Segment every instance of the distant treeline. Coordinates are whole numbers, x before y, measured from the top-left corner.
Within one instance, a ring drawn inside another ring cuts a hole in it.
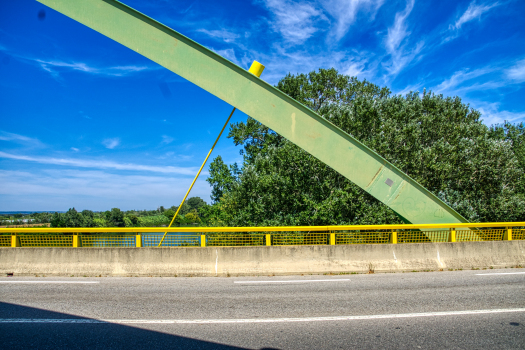
[[[0,225],[19,225],[30,224],[51,223],[51,227],[156,227],[169,225],[179,206],[174,206],[167,208],[161,206],[155,210],[133,210],[123,211],[118,208],[114,208],[103,212],[96,212],[89,210],[84,210],[79,212],[74,208],[70,208],[66,213],[54,212],[37,212],[26,214],[19,213],[11,215],[0,215]],[[198,226],[207,224],[206,220],[208,216],[209,206],[204,200],[199,197],[192,197],[185,202],[172,226]]]

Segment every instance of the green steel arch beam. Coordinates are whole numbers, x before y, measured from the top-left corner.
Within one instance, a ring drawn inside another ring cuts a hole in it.
[[[415,224],[428,223],[463,223],[468,221],[419,184],[389,162],[354,138],[309,109],[267,83],[217,54],[175,31],[129,7],[115,0],[36,0],[118,42],[170,70],[244,112],[308,152],[365,190],[400,215],[407,221]]]

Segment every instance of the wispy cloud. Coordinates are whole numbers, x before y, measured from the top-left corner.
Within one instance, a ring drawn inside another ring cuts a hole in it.
[[[118,138],[110,138],[102,141],[102,143],[105,147],[109,149],[113,149],[119,145],[120,143],[120,139]]]
[[[482,14],[499,5],[498,2],[492,4],[486,5],[477,5],[475,0],[469,4],[469,6],[466,11],[458,18],[454,24],[450,24],[449,29],[453,30],[454,29],[460,29],[464,24],[473,20],[477,18],[480,19]]]
[[[410,33],[407,28],[406,21],[414,6],[414,0],[408,0],[405,8],[403,11],[396,13],[394,24],[388,28],[388,33],[385,40],[385,45],[387,53],[390,55],[390,60],[383,65],[390,75],[395,76],[405,68],[421,51],[424,45],[424,41],[419,41],[412,49],[407,49],[408,43],[405,42]]]
[[[162,139],[161,143],[164,144],[169,144],[173,142],[174,140],[175,139],[171,137],[166,135],[162,135]]]
[[[111,169],[118,170],[143,171],[170,174],[191,175],[195,175],[196,168],[192,167],[156,166],[144,165],[129,163],[121,163],[103,160],[78,159],[70,158],[62,158],[44,157],[20,155],[12,154],[0,151],[0,158],[2,158],[47,164],[63,166],[79,167],[84,168]]]
[[[0,130],[0,140],[3,141],[8,141],[17,143],[29,146],[43,146],[43,143],[39,140],[35,138],[31,138],[23,135],[12,133]]]
[[[344,37],[347,33],[351,25],[356,21],[357,15],[360,10],[365,10],[369,11],[369,17],[370,19],[374,18],[377,11],[383,4],[385,0],[329,0],[331,1],[321,2],[322,5],[329,14],[335,19],[335,23],[333,31],[334,37],[337,41]]]
[[[521,59],[523,60],[518,61],[515,65],[505,71],[507,77],[514,81],[518,83],[525,82],[525,59]]]
[[[73,147],[69,148],[75,152],[78,152],[80,150],[77,148]]]
[[[435,87],[434,91],[440,93],[445,92],[449,92],[454,89],[457,90],[464,83],[480,77],[494,72],[496,69],[488,67],[484,67],[479,69],[471,70],[466,69],[458,71],[453,74],[450,78],[446,79],[441,83]],[[469,85],[472,86],[472,84]]]
[[[274,31],[280,33],[285,41],[295,45],[302,44],[316,33],[320,29],[317,22],[326,19],[323,13],[313,3],[301,2],[297,2],[286,0],[264,0],[264,4],[271,14],[273,18],[270,23]]]
[[[202,28],[197,30],[197,32],[200,32],[205,34],[211,37],[222,41],[228,43],[233,42],[240,37],[240,35],[232,32],[225,29],[215,30],[210,30],[202,29]]]
[[[192,180],[190,177],[176,176],[149,176],[130,174],[123,175],[97,170],[45,169],[36,173],[31,173],[22,171],[0,170],[0,194],[2,198],[0,202],[0,210],[66,210],[74,206],[77,210],[89,209],[94,210],[108,210],[113,207],[117,207],[123,210],[136,209],[153,209],[161,205],[168,207],[179,203]],[[203,177],[198,180],[193,188],[191,196],[199,196],[209,202],[210,188]],[[31,202],[26,199],[29,195]]]
[[[499,103],[477,102],[479,103],[475,103],[476,107],[475,108],[481,112],[481,118],[486,125],[500,124],[506,121],[511,122],[516,122],[525,121],[525,112],[516,112],[505,110],[500,110],[501,107]]]
[[[41,68],[56,76],[62,70],[77,71],[90,74],[111,76],[120,77],[136,73],[153,69],[152,67],[131,65],[121,66],[98,67],[82,62],[68,62],[56,60],[51,60],[33,59],[33,61],[39,64]]]

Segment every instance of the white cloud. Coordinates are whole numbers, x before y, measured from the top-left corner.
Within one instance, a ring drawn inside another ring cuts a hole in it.
[[[175,139],[171,137],[166,135],[162,135],[162,139],[161,143],[164,144],[169,144],[173,142],[174,140]]]
[[[226,49],[217,49],[209,48],[221,56],[238,65],[240,65],[239,62],[236,57],[234,49],[230,48]]]
[[[0,170],[0,181],[3,185],[0,189],[0,194],[3,199],[0,203],[0,210],[66,210],[72,207],[78,209],[107,210],[115,206],[124,210],[135,209],[154,209],[160,205],[169,206],[179,204],[191,182],[192,178],[186,177],[127,175],[118,175],[102,171],[82,170],[53,170],[45,169],[36,173],[32,173],[20,171]],[[209,203],[210,188],[203,177],[196,182],[190,196],[199,196]]]
[[[78,148],[72,147],[70,149],[76,152],[80,151],[79,150]]]
[[[411,49],[407,49],[408,43],[405,42],[410,33],[407,29],[406,21],[414,6],[414,0],[408,0],[405,8],[403,11],[396,13],[394,24],[388,28],[388,33],[385,40],[385,45],[387,53],[390,55],[390,60],[383,64],[383,65],[390,75],[395,76],[400,72],[420,53],[424,46],[424,41],[420,41]]]
[[[385,0],[330,0],[321,3],[325,9],[336,21],[336,23],[333,31],[335,39],[339,40],[345,36],[350,26],[355,22],[357,14],[360,10],[368,10],[370,13],[370,18],[374,17],[377,11],[383,4]]]
[[[119,145],[120,143],[120,139],[118,138],[109,138],[111,139],[106,139],[102,141],[102,143],[105,147],[109,149],[113,149]]]
[[[443,82],[433,89],[436,92],[440,93],[450,91],[456,89],[464,83],[471,80],[490,73],[494,73],[495,69],[487,67],[474,70],[467,70],[467,69],[455,72],[451,77],[443,81]],[[472,87],[473,83],[469,85]]]
[[[0,130],[0,140],[3,141],[9,141],[13,142],[30,146],[43,146],[42,142],[35,138],[31,138],[23,135],[12,133]]]
[[[264,0],[264,3],[269,11],[272,13],[273,19],[271,23],[273,30],[280,33],[286,42],[297,45],[303,43],[315,34],[319,29],[315,23],[319,20],[325,20],[323,13],[311,3],[301,2],[297,2],[286,0]]]
[[[239,35],[224,29],[218,30],[214,30],[198,29],[197,31],[205,34],[213,38],[215,38],[228,43],[233,42],[241,36]]]
[[[475,104],[475,108],[481,112],[481,118],[486,125],[500,124],[506,121],[511,122],[521,122],[525,121],[525,112],[514,112],[506,110],[501,111],[499,103],[492,103],[480,102]]]
[[[40,157],[21,155],[16,155],[0,151],[0,158],[4,158],[18,160],[40,163],[41,164],[50,164],[54,165],[87,168],[89,168],[123,170],[134,171],[143,171],[170,174],[194,175],[197,169],[193,167],[156,166],[144,165],[129,163],[119,163],[111,161],[101,160],[79,159],[67,158]]]
[[[460,29],[462,25],[477,18],[480,18],[482,14],[499,5],[498,2],[488,5],[477,5],[475,0],[473,1],[459,19],[456,20],[455,24],[451,24],[448,28],[452,30],[455,29]]]
[[[525,59],[523,59],[519,61],[513,66],[505,71],[507,77],[514,81],[518,83],[525,82]]]

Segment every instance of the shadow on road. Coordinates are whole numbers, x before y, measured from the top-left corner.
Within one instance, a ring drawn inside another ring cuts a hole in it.
[[[157,332],[125,325],[106,323],[93,324],[49,323],[0,323],[0,349],[26,349],[30,348],[43,349],[55,349],[59,348],[78,349],[152,349],[158,348],[173,349],[212,349],[225,350],[244,349],[242,348]],[[0,319],[90,319],[82,317],[14,304],[0,302]]]

